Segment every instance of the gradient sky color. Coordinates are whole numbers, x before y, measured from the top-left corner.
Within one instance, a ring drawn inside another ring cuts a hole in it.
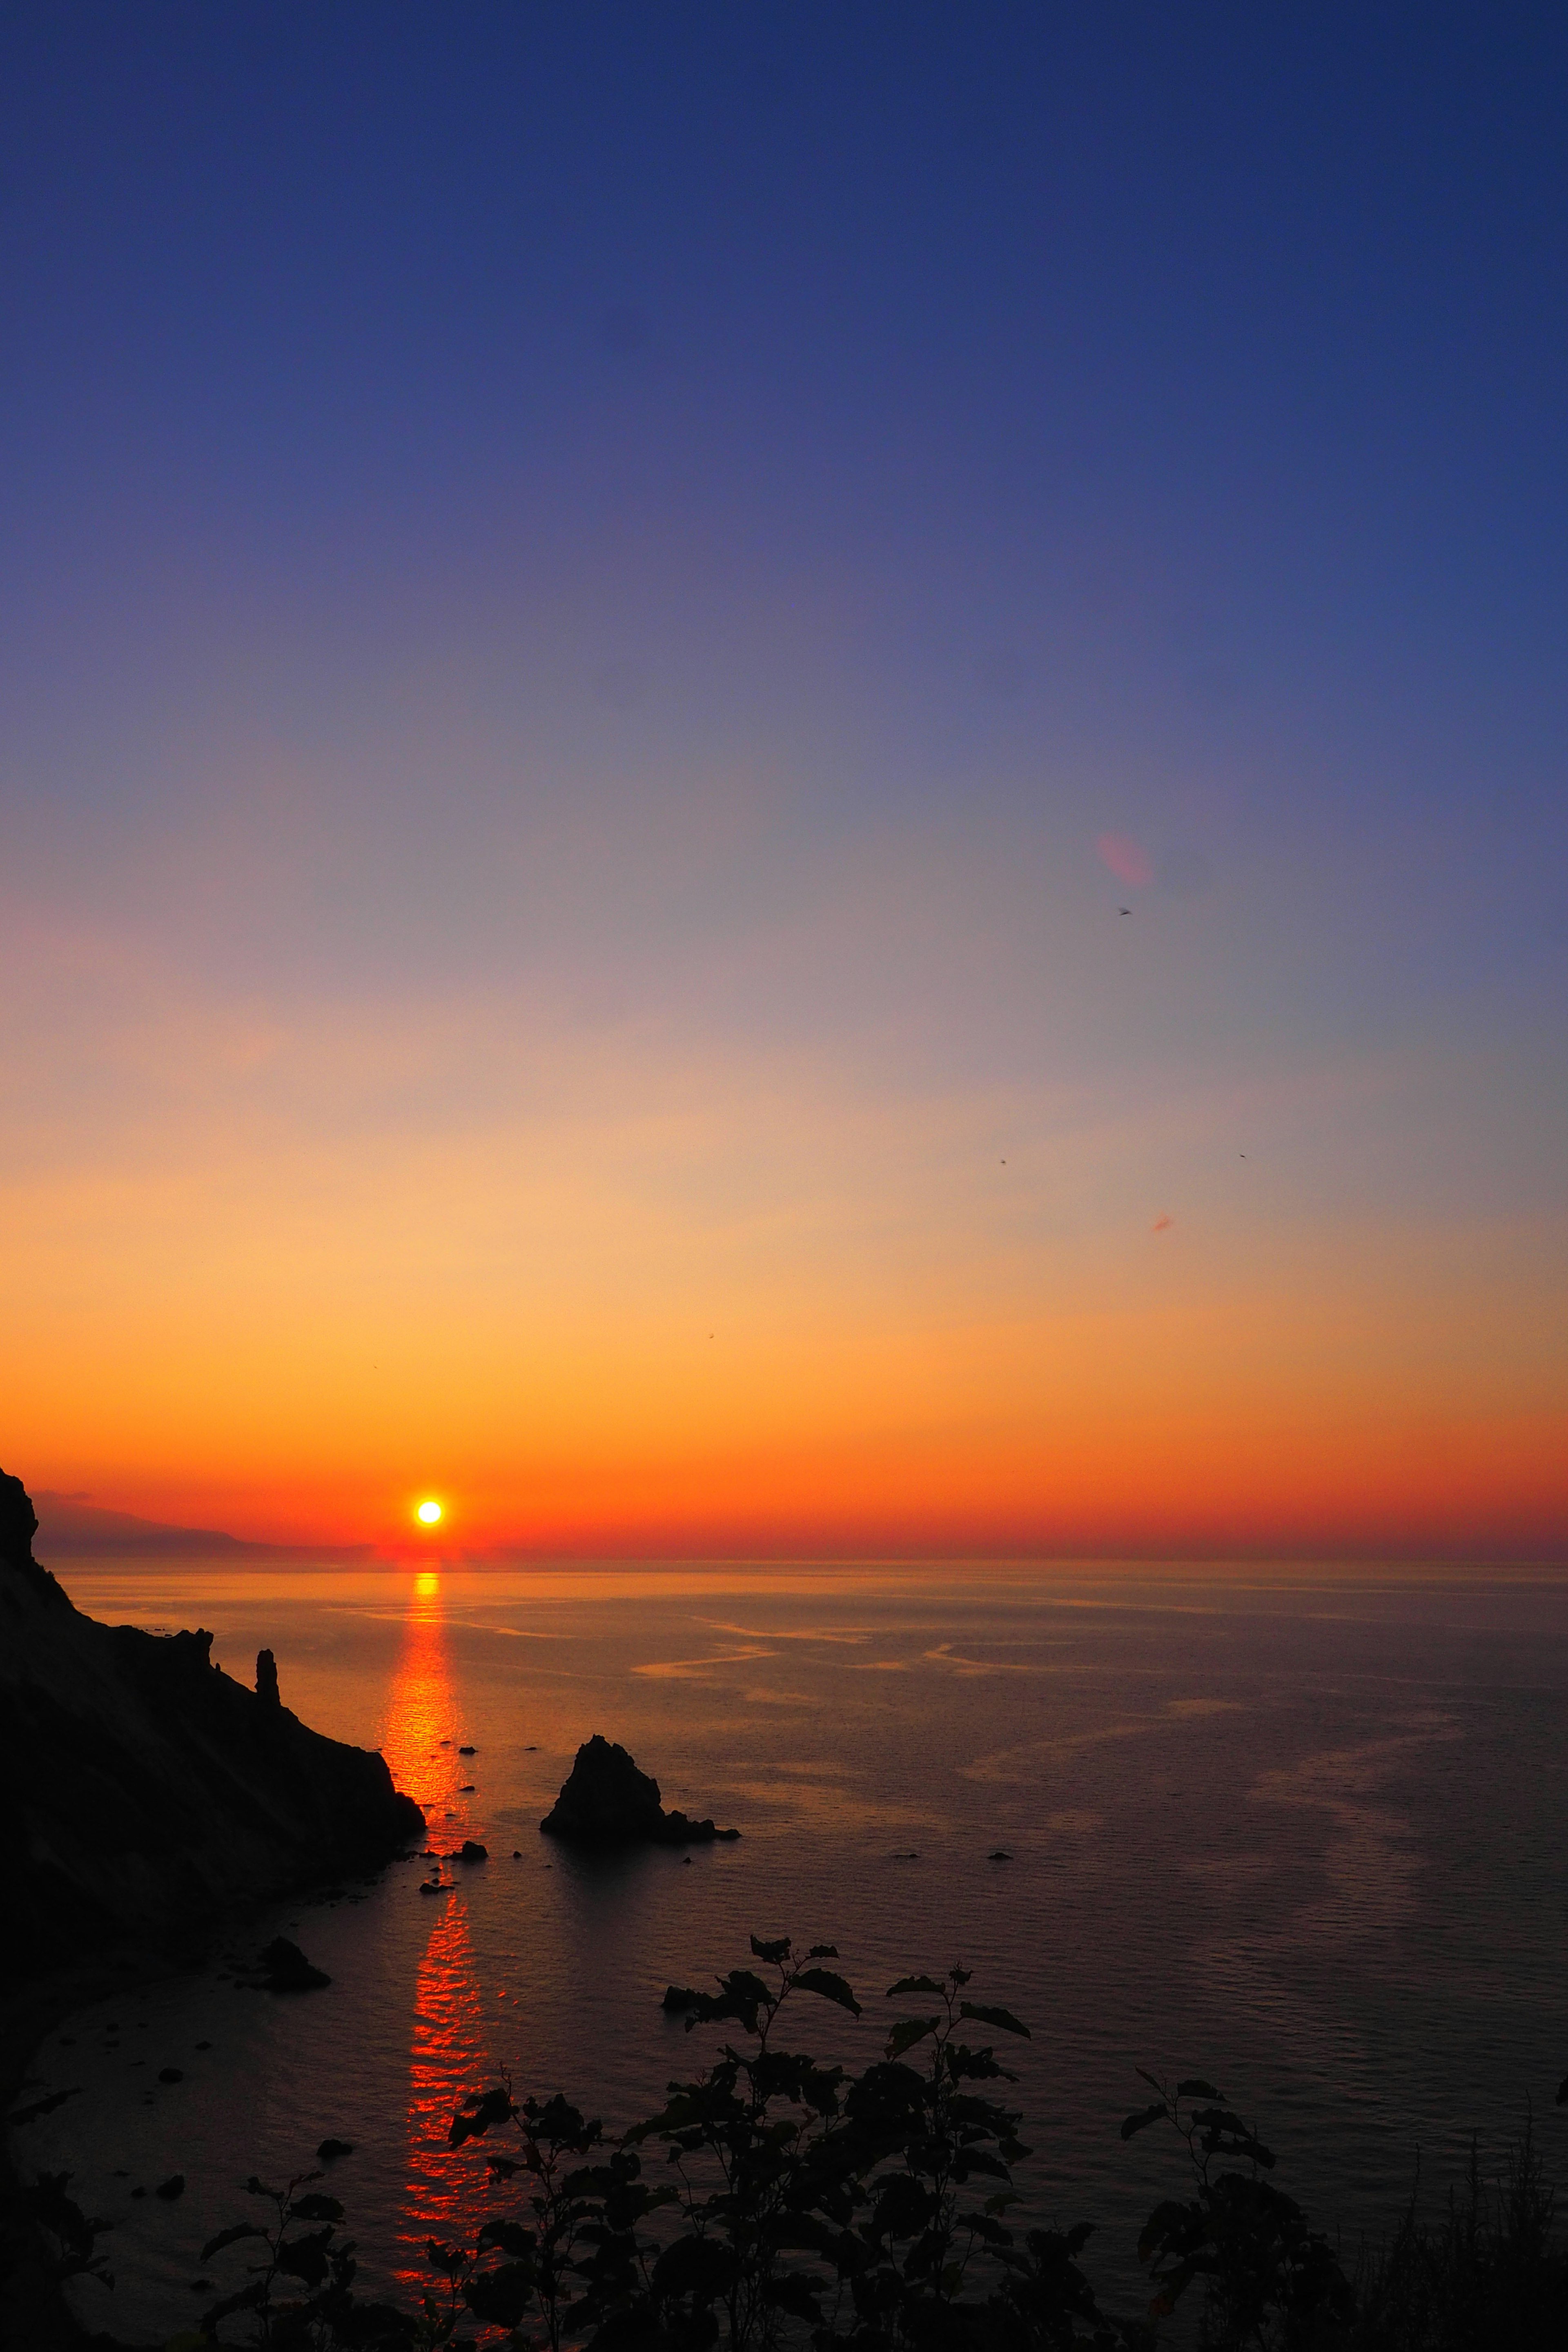
[[[1559,1556],[1568,1549],[1568,1056],[1564,1050],[1568,523],[1568,19],[1560,9],[734,5],[271,5],[11,6],[0,26],[0,1456],[33,1486],[277,1540],[391,1542],[438,1495],[443,1544],[546,1553],[1302,1552]]]

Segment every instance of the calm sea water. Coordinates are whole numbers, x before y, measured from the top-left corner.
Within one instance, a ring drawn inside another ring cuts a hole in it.
[[[747,1958],[749,1932],[834,1942],[868,2009],[860,2026],[817,2007],[817,2047],[862,2062],[876,2051],[895,1974],[961,1962],[1035,2030],[1016,2053],[1036,2211],[1098,2221],[1098,2272],[1124,2308],[1136,2306],[1135,2221],[1180,2175],[1175,2148],[1118,2142],[1120,2117],[1143,2096],[1134,2068],[1207,2073],[1258,2120],[1281,2157],[1279,2179],[1349,2239],[1387,2224],[1421,2167],[1434,2189],[1460,2164],[1472,2128],[1500,2143],[1532,2102],[1559,2158],[1568,2158],[1568,2115],[1550,2104],[1568,2061],[1568,1582],[1250,1570],[858,1569],[313,1573],[139,1568],[68,1576],[78,1605],[110,1621],[216,1629],[215,1656],[248,1682],[259,1645],[277,1652],[284,1701],[321,1730],[383,1749],[445,1853],[476,1836],[491,1853],[446,1899],[421,1897],[416,1861],[331,1904],[282,1908],[230,1946],[246,1959],[281,1927],[332,1976],[330,1990],[290,2000],[237,1988],[225,1966],[82,2012],[39,2053],[31,2098],[70,2088],[63,2105],[12,2135],[21,2162],[70,2171],[86,2203],[112,2221],[116,2292],[82,2285],[77,2306],[92,2324],[161,2341],[240,2273],[197,2261],[204,2238],[245,2213],[244,2177],[302,2169],[328,2133],[355,2144],[333,2172],[372,2283],[414,2276],[420,2241],[471,2213],[481,2151],[447,2158],[445,2128],[459,2097],[505,2068],[518,2088],[564,2089],[612,2125],[646,2114],[707,2046],[659,2011],[667,1981],[700,1982]],[[537,1833],[580,1741],[597,1729],[626,1743],[672,1803],[742,1828],[739,1844],[594,1862],[572,1858]],[[189,2185],[177,2204],[132,2195],[179,2170]]]

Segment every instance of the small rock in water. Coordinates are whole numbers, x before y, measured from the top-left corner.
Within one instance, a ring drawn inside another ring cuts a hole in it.
[[[204,2040],[197,2042],[195,2046],[198,2052],[205,2052],[210,2050],[213,2046],[210,2040]]]
[[[353,2145],[337,2137],[328,2137],[320,2144],[316,2152],[319,2160],[325,2163],[353,2154]]]
[[[458,1753],[465,1756],[471,1756],[478,1752],[474,1745],[464,1745],[459,1747]]]
[[[259,1955],[266,1989],[276,1993],[290,1993],[325,1987],[331,1982],[330,1976],[311,1964],[298,1946],[279,1936]]]
[[[464,1842],[457,1859],[467,1864],[480,1862],[488,1860],[488,1849],[483,1843],[477,1841],[468,1840]]]
[[[700,1996],[692,1990],[670,1984],[667,1986],[660,2006],[666,2012],[679,2013],[690,2011],[698,2006]]]
[[[1005,1850],[998,1848],[991,1852],[987,1858],[993,1862],[1008,1862],[1013,1858],[1011,1853]]]
[[[462,1784],[458,1793],[476,1793],[476,1784]]]
[[[159,2071],[158,2081],[167,2084],[177,2084],[184,2079],[183,2070],[176,2067],[169,2066]]]
[[[158,2198],[166,2201],[174,2201],[184,2194],[185,2187],[185,2177],[182,2174],[176,2173],[157,2186],[154,2192]]]

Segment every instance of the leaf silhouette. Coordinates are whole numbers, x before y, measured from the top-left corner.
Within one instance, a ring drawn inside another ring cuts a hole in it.
[[[894,2025],[886,2046],[889,2058],[897,2058],[937,2030],[939,2020],[935,2017],[902,2020]]]
[[[836,1973],[820,1968],[811,1968],[801,1972],[794,1980],[798,1987],[837,2003],[858,2018],[861,2013],[861,2006],[846,1979]]]
[[[1121,2127],[1121,2137],[1124,2143],[1151,2125],[1163,2118],[1168,2111],[1163,2100],[1126,2117]]]
[[[202,2248],[200,2260],[205,2263],[217,2252],[245,2239],[264,2237],[265,2232],[258,2224],[241,2223],[225,2229],[209,2240]]]
[[[1005,2008],[975,2004],[966,2001],[961,2003],[960,2015],[963,2020],[981,2023],[1026,2038],[1032,2038],[1029,2028]]]

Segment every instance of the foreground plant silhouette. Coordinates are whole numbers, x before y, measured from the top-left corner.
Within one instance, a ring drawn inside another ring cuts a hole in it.
[[[664,2107],[616,2140],[562,2095],[517,2099],[508,2080],[470,2095],[451,2121],[450,2147],[479,2143],[497,2206],[467,2241],[426,2242],[434,2284],[413,2313],[355,2300],[353,2247],[338,2233],[343,2210],[305,2173],[280,2190],[247,2184],[270,2210],[211,2240],[203,2261],[243,2245],[254,2259],[245,2284],[207,2310],[192,2347],[235,2321],[271,2352],[439,2352],[500,2341],[520,2352],[754,2352],[852,2346],[863,2352],[1140,2352],[1164,2341],[1221,2352],[1555,2352],[1568,2341],[1568,2267],[1554,2234],[1552,2193],[1529,2133],[1495,2201],[1473,2165],[1470,2192],[1435,2232],[1411,2216],[1391,2244],[1362,2258],[1352,2287],[1329,2242],[1272,2179],[1274,2155],[1209,2081],[1143,2078],[1155,2096],[1122,2124],[1123,2140],[1164,2125],[1184,2143],[1185,2192],[1156,2204],[1138,2243],[1153,2294],[1145,2317],[1112,2319],[1101,2312],[1079,2261],[1092,2228],[1014,2230],[1015,2169],[1026,2157],[995,2039],[1029,2034],[1011,2011],[969,2000],[967,1970],[900,1978],[880,2057],[858,2074],[790,2046],[815,2001],[864,2015],[832,1948],[752,1938],[752,1965],[730,1972],[711,1993],[669,1993],[689,2024],[735,2028],[705,2069],[669,2086]]]
[[[968,1972],[900,1979],[887,1997],[922,2005],[891,2023],[882,2059],[857,2076],[785,2047],[780,2022],[809,1995],[861,2016],[861,2005],[824,1945],[797,1958],[788,1939],[752,1941],[754,1967],[730,1972],[714,1994],[686,1996],[689,2023],[735,2023],[742,2032],[692,2081],[670,2084],[667,2105],[596,2163],[603,2132],[563,2101],[514,2103],[508,2084],[469,2098],[451,2126],[455,2146],[510,2126],[521,2153],[489,2159],[493,2179],[524,2178],[531,2226],[497,2217],[479,2231],[462,2290],[476,2316],[518,2329],[537,2306],[541,2342],[553,2348],[580,2338],[597,2347],[751,2347],[794,2342],[933,2347],[1111,2344],[1075,2258],[1089,2231],[1031,2231],[1020,2250],[1003,2217],[1015,2200],[1011,2168],[1028,2153],[1017,2137],[1018,2116],[978,2086],[1013,2080],[977,2032],[1027,2035],[1021,2020],[964,1999]],[[644,2176],[640,2150],[663,2149],[667,2179],[656,2188]]]
[[[1267,2179],[1277,2158],[1225,2101],[1224,2093],[1200,2077],[1181,2081],[1173,2089],[1139,2069],[1156,2098],[1121,2126],[1123,2142],[1153,2125],[1167,2123],[1185,2145],[1193,2186],[1187,2198],[1164,2200],[1152,2210],[1139,2239],[1138,2255],[1150,2270],[1156,2290],[1151,2315],[1169,2316],[1194,2285],[1201,2286],[1200,2342],[1226,2348],[1340,2343],[1354,2316],[1354,2296],[1328,2240],[1310,2227],[1300,2205]]]

